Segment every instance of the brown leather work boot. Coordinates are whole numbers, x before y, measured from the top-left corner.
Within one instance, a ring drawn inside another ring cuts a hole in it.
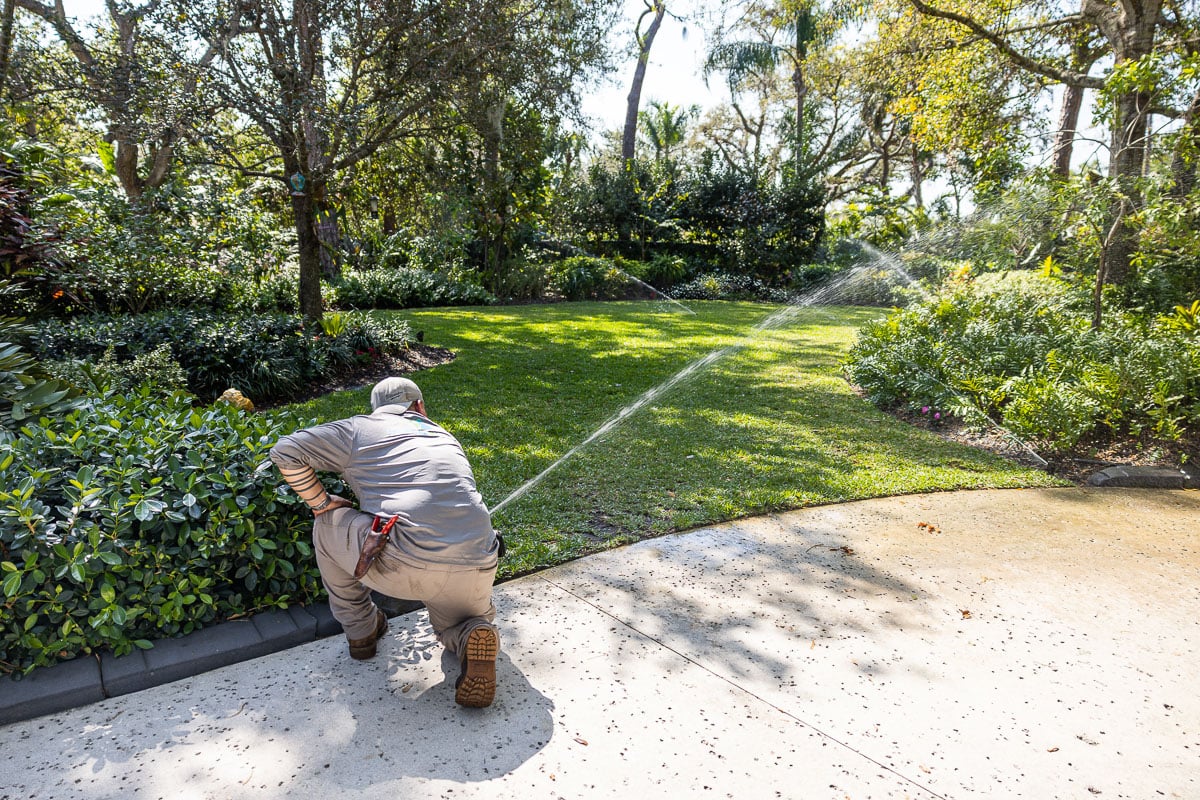
[[[479,708],[490,706],[494,699],[496,687],[496,675],[495,664],[499,649],[499,638],[497,630],[489,625],[482,625],[475,628],[468,634],[461,658],[462,671],[456,683],[455,702],[466,707]]]
[[[356,660],[366,660],[375,656],[377,651],[377,641],[387,632],[388,626],[387,617],[383,611],[377,609],[377,622],[375,630],[372,635],[361,639],[348,639],[350,656]]]

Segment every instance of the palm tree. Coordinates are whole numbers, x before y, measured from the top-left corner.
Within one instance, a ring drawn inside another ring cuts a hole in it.
[[[672,105],[668,102],[651,101],[649,110],[640,113],[640,120],[645,137],[655,150],[655,160],[660,161],[670,158],[672,150],[684,141],[687,124],[699,114],[699,107],[695,105],[686,108]]]
[[[719,44],[710,51],[704,70],[706,76],[717,71],[725,71],[731,94],[735,95],[746,78],[756,72],[774,71],[782,64],[791,64],[791,80],[795,95],[794,124],[794,141],[798,153],[803,144],[805,135],[804,126],[805,102],[808,90],[804,69],[810,45],[817,40],[819,33],[816,10],[811,0],[804,0],[789,12],[788,27],[792,28],[792,41],[783,45],[768,41],[731,42]]]

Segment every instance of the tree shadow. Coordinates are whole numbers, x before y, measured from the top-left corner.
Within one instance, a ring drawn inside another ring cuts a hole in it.
[[[319,791],[337,797],[378,784],[433,779],[464,783],[491,780],[518,768],[551,741],[554,703],[531,684],[520,667],[502,651],[496,663],[499,689],[495,703],[488,709],[464,709],[453,702],[459,663],[436,642],[424,612],[395,620],[373,660],[352,662],[340,636],[24,724],[0,729],[0,746],[25,765],[6,787],[13,797],[121,797],[135,790],[154,796],[175,796],[184,784],[190,797],[273,796],[291,786],[320,787]]]

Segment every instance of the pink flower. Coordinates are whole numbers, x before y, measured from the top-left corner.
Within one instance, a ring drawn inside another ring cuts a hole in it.
[[[935,412],[934,417],[935,421],[941,418],[941,416],[940,412]]]
[[[927,406],[923,406],[921,409],[921,413],[924,414],[928,414],[931,407]]]

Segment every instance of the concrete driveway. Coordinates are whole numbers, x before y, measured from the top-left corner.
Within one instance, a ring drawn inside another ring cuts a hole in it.
[[[647,541],[498,586],[502,647],[498,701],[487,710],[460,709],[452,702],[457,667],[434,642],[423,611],[394,620],[374,662],[352,663],[339,636],[64,713],[0,727],[0,798],[580,798],[1137,798],[1200,798],[1200,491],[1073,489],[958,492],[866,501],[758,518]]]

